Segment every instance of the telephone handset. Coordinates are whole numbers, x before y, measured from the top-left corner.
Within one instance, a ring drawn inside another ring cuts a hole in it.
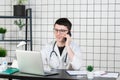
[[[71,32],[70,31],[66,34],[69,34],[71,37]],[[68,39],[64,38],[64,42],[65,41]]]

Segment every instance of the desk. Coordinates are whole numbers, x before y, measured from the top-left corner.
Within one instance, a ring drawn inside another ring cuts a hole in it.
[[[67,74],[65,70],[58,70],[59,74],[58,75],[46,76],[39,76],[35,75],[25,74],[22,73],[22,74],[19,72],[9,75],[7,74],[0,74],[0,78],[6,78],[10,80],[15,79],[28,80],[88,80],[87,77],[82,77],[72,76],[68,75],[68,72]],[[116,80],[116,78],[104,78],[96,77],[92,80]]]

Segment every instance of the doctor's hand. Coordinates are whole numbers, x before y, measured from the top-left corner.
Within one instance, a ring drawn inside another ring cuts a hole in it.
[[[70,44],[72,40],[69,34],[66,34],[65,37],[66,38],[65,45],[66,47],[70,46]]]
[[[72,40],[72,39],[69,34],[66,34],[65,39],[66,37],[65,47],[66,45],[67,51],[68,57],[69,57],[72,62],[74,56],[74,52],[72,50],[70,46],[70,44]]]

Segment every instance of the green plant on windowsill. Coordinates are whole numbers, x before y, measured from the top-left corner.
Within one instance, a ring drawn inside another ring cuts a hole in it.
[[[6,57],[7,53],[7,50],[4,48],[0,47],[0,57]]]
[[[87,71],[92,72],[94,69],[95,68],[91,65],[88,65],[86,69]]]
[[[25,23],[23,23],[23,20],[19,19],[20,20],[16,20],[15,19],[14,24],[18,26],[21,31],[24,25],[25,27]]]

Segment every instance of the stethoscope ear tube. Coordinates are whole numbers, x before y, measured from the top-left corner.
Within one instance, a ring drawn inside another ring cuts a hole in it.
[[[67,53],[66,53],[64,61],[66,64],[67,60]]]
[[[55,53],[56,56],[58,56],[56,52],[54,50],[54,46],[55,48],[56,40],[53,46],[52,50],[50,54],[50,58],[51,58],[53,53]]]
[[[55,53],[56,56],[58,56],[56,52],[54,51],[53,50],[50,54],[50,58],[51,58],[53,53]]]

